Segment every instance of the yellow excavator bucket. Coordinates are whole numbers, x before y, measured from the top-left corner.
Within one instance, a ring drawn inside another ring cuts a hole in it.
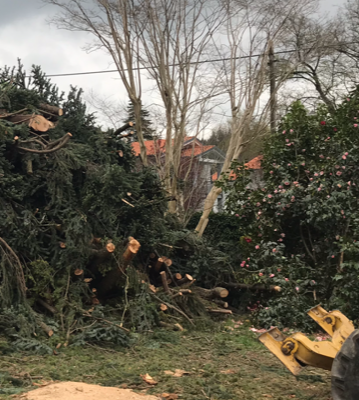
[[[317,342],[313,342],[305,335],[299,332],[287,337],[277,328],[273,328],[259,336],[259,340],[282,362],[292,374],[298,375],[304,366],[311,366],[331,370],[334,359],[346,339],[355,329],[353,323],[339,311],[328,312],[319,305],[309,310],[308,315],[312,317],[331,337],[332,341]]]

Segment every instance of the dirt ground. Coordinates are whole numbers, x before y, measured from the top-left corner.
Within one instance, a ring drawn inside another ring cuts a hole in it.
[[[64,382],[60,383],[55,383],[38,389],[22,395],[20,398],[25,400],[100,400],[98,399],[107,400],[157,400],[160,398],[153,396],[134,393],[132,390],[126,389],[121,389],[110,387],[104,387],[97,385],[92,385],[79,382]]]

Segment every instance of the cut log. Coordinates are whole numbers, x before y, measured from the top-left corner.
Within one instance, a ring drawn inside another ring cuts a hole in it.
[[[281,287],[272,285],[267,286],[262,284],[256,284],[252,285],[248,284],[232,283],[221,283],[221,285],[227,288],[240,289],[255,290],[270,291],[274,291],[279,292],[281,291]]]
[[[229,294],[228,290],[222,287],[217,287],[213,289],[205,289],[200,287],[196,287],[198,288],[195,288],[195,292],[201,297],[208,300],[216,298],[226,298]]]
[[[60,242],[59,244],[62,249],[65,249],[66,248],[66,244],[64,242]]]
[[[47,132],[50,129],[54,128],[54,124],[41,115],[25,114],[17,114],[19,115],[14,115],[7,118],[6,119],[15,124],[25,123],[31,128],[35,131],[43,132]]]
[[[113,253],[114,252],[116,247],[115,246],[112,242],[109,242],[108,244],[107,242],[106,249],[109,253]]]
[[[39,106],[39,109],[43,111],[52,115],[61,116],[63,115],[63,109],[60,108],[60,107],[49,105],[45,103],[41,103]]]
[[[44,332],[50,337],[52,337],[54,333],[52,329],[43,322],[41,321],[40,320],[39,325]]]
[[[133,122],[129,122],[127,123],[121,127],[117,129],[114,133],[114,135],[118,135],[127,129],[133,126]]]
[[[177,281],[182,279],[182,275],[180,273],[176,273],[175,272],[174,277]]]
[[[45,308],[53,314],[58,314],[59,311],[54,307],[49,304],[45,301],[39,298],[38,300],[37,298],[37,303],[44,307]]]
[[[194,279],[191,275],[187,274],[186,273],[185,277],[177,281],[177,284],[180,285],[190,282],[192,282]]]
[[[157,259],[155,266],[155,270],[156,272],[160,272],[161,269],[164,261],[163,258],[162,259],[161,257]]]
[[[123,259],[128,262],[131,261],[138,252],[141,246],[139,242],[135,239],[132,237],[130,237],[129,240],[127,247],[124,253],[123,254]]]
[[[167,281],[167,275],[166,271],[163,271],[160,273],[161,277],[162,283],[165,293],[169,293],[170,291]]]
[[[229,307],[228,302],[222,301],[224,300],[216,299],[212,299],[214,300],[210,300],[214,303],[226,309]]]
[[[160,304],[160,310],[162,311],[166,311],[168,308],[165,304],[161,303],[163,304]]]
[[[80,276],[83,275],[84,271],[81,269],[76,269],[74,272],[74,273],[76,276]]]
[[[211,313],[226,314],[233,314],[231,310],[217,309],[207,309],[207,311]]]
[[[164,263],[167,267],[170,267],[172,264],[172,260],[167,257],[163,256],[161,257]]]

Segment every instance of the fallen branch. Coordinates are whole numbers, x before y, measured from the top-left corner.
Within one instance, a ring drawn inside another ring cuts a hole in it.
[[[169,293],[170,292],[170,288],[169,288],[167,279],[167,275],[166,271],[162,271],[160,274],[162,282],[162,283],[165,293]]]
[[[273,291],[279,292],[281,291],[281,287],[272,285],[268,286],[261,284],[256,284],[252,285],[248,284],[230,283],[221,283],[222,286],[227,288],[240,289],[254,290]]]
[[[231,310],[217,309],[207,309],[207,311],[211,313],[226,314],[233,314]]]
[[[69,140],[72,136],[72,134],[71,133],[67,133],[62,139],[62,140],[58,145],[58,146],[52,148],[48,148],[49,146],[44,149],[45,150],[28,149],[30,148],[17,147],[18,149],[22,151],[27,152],[38,154],[47,154],[52,153],[57,151],[66,145]]]
[[[127,129],[133,126],[133,122],[129,122],[127,123],[121,127],[117,129],[114,133],[114,135],[118,135]]]
[[[57,307],[54,307],[49,304],[45,301],[39,298],[38,300],[37,298],[37,302],[42,306],[52,313],[53,314],[57,314],[60,312],[55,308]]]
[[[174,310],[183,316],[194,326],[194,324],[192,320],[181,310],[174,306],[170,304],[165,302],[155,295],[151,293],[151,294],[155,299],[161,303],[165,304],[169,308],[173,309]]]

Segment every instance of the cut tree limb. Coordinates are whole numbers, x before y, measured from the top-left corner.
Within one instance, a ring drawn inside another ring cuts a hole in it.
[[[114,135],[118,135],[127,129],[133,126],[133,122],[129,122],[127,123],[121,127],[117,129],[114,133]]]
[[[221,283],[221,285],[227,288],[240,289],[254,290],[273,291],[279,292],[281,291],[281,287],[272,285],[268,286],[261,284],[256,284],[252,285],[248,284],[232,283]]]
[[[226,314],[233,314],[231,310],[217,309],[207,309],[207,311],[211,313]]]
[[[185,277],[177,281],[177,284],[180,286],[186,283],[191,282],[195,279],[190,275],[189,274],[185,274]]]
[[[53,314],[57,314],[60,312],[55,308],[57,307],[52,306],[45,301],[39,298],[38,300],[37,298],[37,302],[42,306],[52,313]]]
[[[39,109],[43,111],[52,115],[58,116],[62,116],[63,114],[63,109],[62,109],[59,107],[50,105],[45,103],[41,103],[39,106]]]
[[[228,297],[229,291],[225,288],[221,287],[217,287],[213,289],[206,289],[199,287],[194,288],[196,294],[205,299],[211,299],[216,298],[220,299]]]
[[[128,244],[124,253],[123,254],[123,259],[128,262],[131,261],[138,252],[141,246],[139,242],[135,239],[132,237],[130,237],[129,240]]]
[[[17,149],[22,151],[25,152],[33,153],[38,154],[49,154],[57,151],[63,147],[65,146],[72,136],[72,134],[71,133],[67,133],[62,139],[56,147],[49,147],[51,146],[51,142],[45,149],[41,150],[31,149],[29,148],[17,147]]]
[[[170,288],[169,288],[167,279],[167,275],[166,271],[162,271],[160,274],[162,282],[162,283],[165,293],[169,293],[170,292]]]

